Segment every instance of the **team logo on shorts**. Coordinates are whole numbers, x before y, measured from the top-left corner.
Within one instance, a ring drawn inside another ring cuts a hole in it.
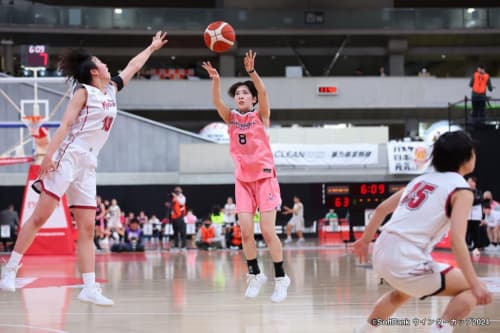
[[[424,275],[433,274],[434,272],[433,268],[431,267],[430,262],[425,262],[416,267],[410,272],[409,271],[409,275],[416,276],[420,276]]]
[[[273,201],[275,199],[275,195],[273,193],[269,192],[268,195],[268,201]]]

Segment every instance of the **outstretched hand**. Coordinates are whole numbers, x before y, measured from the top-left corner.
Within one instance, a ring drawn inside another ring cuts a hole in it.
[[[254,70],[256,53],[252,50],[250,50],[245,53],[244,62],[244,66],[246,71],[249,72],[253,70]]]
[[[158,31],[152,38],[152,41],[150,46],[152,50],[152,51],[156,51],[165,45],[168,41],[166,38],[167,34],[167,32]]]
[[[363,264],[368,262],[369,247],[369,243],[367,243],[361,238],[352,244],[352,249],[355,255],[358,257],[360,264]]]
[[[207,62],[202,62],[202,67],[206,70],[209,75],[209,77],[213,79],[215,78],[219,78],[219,74],[218,72],[212,65],[209,61],[205,61]]]
[[[53,162],[51,158],[46,155],[43,159],[40,166],[40,170],[38,178],[40,179],[44,177],[47,173],[55,171],[56,169],[55,163]]]

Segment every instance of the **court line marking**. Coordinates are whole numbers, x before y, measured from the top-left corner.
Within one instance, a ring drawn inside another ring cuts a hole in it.
[[[47,332],[62,333],[68,333],[68,332],[61,330],[49,328],[40,327],[27,325],[17,324],[0,324],[0,327],[4,327],[30,329],[42,330]]]

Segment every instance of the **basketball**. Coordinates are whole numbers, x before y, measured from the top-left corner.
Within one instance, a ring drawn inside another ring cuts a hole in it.
[[[220,53],[225,52],[229,50],[233,47],[235,40],[235,32],[233,28],[229,23],[222,21],[217,21],[209,24],[205,30],[204,35],[204,40],[205,44],[208,48],[214,52]]]

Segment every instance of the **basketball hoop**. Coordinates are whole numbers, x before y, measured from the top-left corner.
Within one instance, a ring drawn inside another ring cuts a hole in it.
[[[40,135],[39,131],[41,123],[44,117],[39,115],[29,115],[21,117],[23,118],[21,119],[26,123],[30,130],[31,135],[36,138],[36,137]]]

